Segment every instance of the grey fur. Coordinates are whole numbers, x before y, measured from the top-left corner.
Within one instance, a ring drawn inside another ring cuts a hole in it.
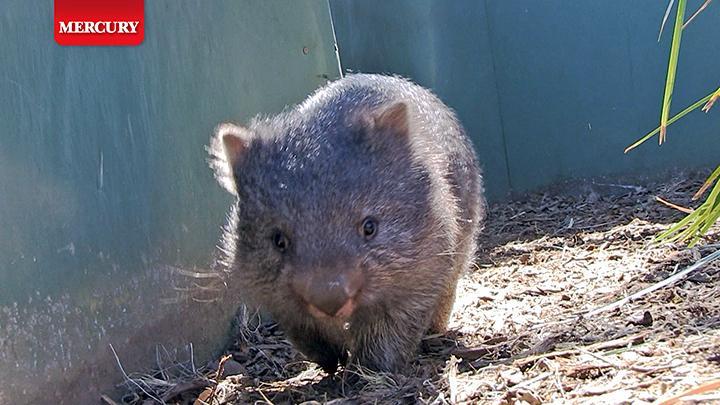
[[[210,144],[211,165],[221,185],[238,197],[229,216],[222,243],[230,286],[249,303],[265,309],[278,321],[294,344],[311,359],[330,372],[348,359],[375,370],[397,370],[412,358],[425,331],[444,331],[451,308],[459,275],[472,264],[485,213],[481,175],[473,148],[453,112],[429,91],[402,78],[377,75],[355,74],[326,85],[299,105],[276,116],[254,118],[246,128],[223,123],[218,129]],[[359,269],[366,279],[358,297],[357,306],[350,319],[318,318],[306,311],[306,304],[291,286],[293,278],[308,274],[315,282],[350,269]],[[386,127],[377,118],[399,104],[407,114],[406,133],[397,117]],[[373,240],[365,240],[357,229],[367,215],[378,219],[378,231]],[[271,239],[278,229],[288,236],[290,247],[284,254],[274,249]],[[223,143],[226,136],[237,142],[234,146]],[[233,147],[240,153],[225,150]]]

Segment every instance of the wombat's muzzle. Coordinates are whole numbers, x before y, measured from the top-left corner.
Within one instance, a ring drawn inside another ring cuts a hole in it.
[[[292,285],[295,292],[304,300],[308,307],[308,311],[317,318],[332,317],[347,319],[353,312],[357,304],[357,299],[364,283],[364,277],[361,269],[356,268],[351,270],[331,271],[324,271],[320,269],[314,269],[297,273],[293,276]]]

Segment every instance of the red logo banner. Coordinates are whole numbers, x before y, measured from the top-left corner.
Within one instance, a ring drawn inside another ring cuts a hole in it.
[[[139,45],[144,40],[144,0],[54,0],[54,33],[55,41],[61,45],[82,45],[105,46]]]

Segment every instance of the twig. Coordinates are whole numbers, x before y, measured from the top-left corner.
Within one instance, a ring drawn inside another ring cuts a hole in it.
[[[720,394],[710,394],[708,395],[694,395],[682,397],[683,402],[684,401],[695,402],[705,403],[709,403],[712,401],[719,401],[720,399]]]
[[[655,200],[669,207],[688,214],[689,214],[695,211],[691,208],[689,208],[677,205],[666,200],[656,195]]]
[[[720,389],[720,380],[715,380],[706,383],[677,395],[659,402],[658,405],[670,405],[675,404],[683,400],[684,397],[697,395]]]
[[[583,377],[594,371],[601,372],[607,369],[613,368],[613,366],[606,364],[583,364],[585,365],[576,366],[565,370],[564,376],[565,375],[572,378],[578,378],[583,379],[586,377]]]
[[[216,373],[214,379],[215,383],[207,400],[205,401],[209,404],[213,404],[212,403],[216,394],[217,388],[220,383],[224,369],[225,362],[231,358],[232,358],[232,354],[226,354],[220,359]]]
[[[618,184],[610,183],[603,183],[593,182],[593,184],[600,186],[612,187],[616,187],[625,189],[629,189],[634,191],[637,193],[641,193],[647,190],[644,187],[633,185]]]
[[[139,384],[133,379],[131,379],[125,371],[113,346],[110,343],[109,346],[116,360],[118,366],[125,379],[130,382],[136,386],[146,395],[157,402],[161,404],[165,404],[165,402],[149,393]]]
[[[694,264],[679,272],[634,294],[614,302],[581,315],[581,319],[586,319],[601,313],[609,311],[620,307],[630,302],[657,290],[676,283],[683,279],[692,272],[719,258],[720,258],[720,249],[701,259]]]
[[[457,402],[457,364],[459,363],[459,359],[452,354],[446,368],[448,385],[449,396],[453,404]]]
[[[549,371],[542,373],[535,377],[531,379],[523,381],[510,388],[510,391],[514,391],[523,388],[527,387],[537,382],[539,382],[553,375],[555,371]]]
[[[111,399],[111,398],[104,394],[102,394],[101,397],[101,399],[105,404],[110,405],[120,405],[115,401]]]
[[[267,397],[262,391],[263,390],[259,389],[257,391],[263,398],[268,405],[273,405],[273,401],[272,403]]]
[[[155,351],[156,363],[158,369],[160,373],[164,380],[169,380],[166,370],[162,365],[161,357],[160,352],[160,346],[162,345],[156,345]]]
[[[620,338],[605,342],[600,342],[593,344],[587,346],[564,350],[545,353],[535,355],[526,357],[518,357],[513,359],[516,363],[517,366],[522,367],[527,364],[541,359],[567,356],[579,353],[582,349],[589,351],[591,350],[600,351],[619,348],[634,344],[643,342],[647,333],[641,333],[628,337]]]
[[[671,365],[667,366],[655,367],[643,367],[632,365],[625,365],[604,356],[598,353],[594,353],[584,349],[579,349],[580,353],[584,354],[597,359],[609,365],[610,366],[619,370],[625,369],[634,371],[640,373],[647,374],[651,374],[660,371],[668,370],[677,367]]]
[[[629,386],[623,386],[611,388],[599,391],[591,392],[586,391],[582,392],[575,391],[570,395],[575,398],[579,397],[600,395],[621,390],[634,390],[640,388],[646,388],[656,383],[659,379],[657,377],[647,381],[643,381]]]
[[[194,351],[193,344],[191,341],[189,344],[190,354],[190,358],[192,371],[193,375],[197,374],[197,372],[194,360]]]
[[[589,356],[599,360],[613,367],[618,369],[622,369],[626,368],[625,366],[619,363],[599,354],[597,354],[581,348],[579,351],[581,353]]]

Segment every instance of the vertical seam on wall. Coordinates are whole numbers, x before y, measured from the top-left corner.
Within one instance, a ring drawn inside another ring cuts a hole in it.
[[[330,4],[330,0],[325,1],[327,5],[327,9],[330,21],[331,28],[333,39],[334,52],[339,73],[341,78],[343,78],[344,74],[340,57],[339,52],[339,48],[335,31],[334,19],[332,11]]]
[[[490,21],[488,7],[488,0],[483,1],[486,20],[486,27],[488,35],[488,39],[490,48],[490,55],[492,68],[493,80],[495,87],[497,102],[497,109],[500,125],[500,130],[505,163],[507,180],[509,191],[513,192],[513,187],[511,175],[510,164],[505,131],[500,91],[496,70],[495,53],[494,43]]]

